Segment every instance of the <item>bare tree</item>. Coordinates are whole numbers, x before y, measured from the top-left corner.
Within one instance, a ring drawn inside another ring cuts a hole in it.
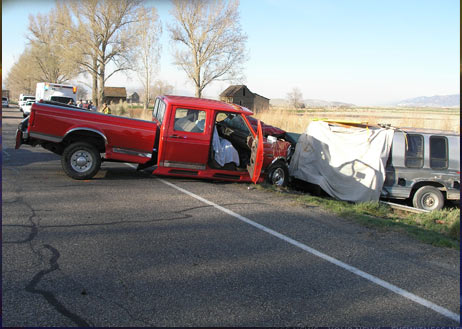
[[[151,94],[153,98],[154,98],[161,95],[167,95],[172,93],[174,89],[174,87],[167,82],[162,80],[156,80],[151,90]]]
[[[104,97],[104,90],[105,82],[117,72],[130,70],[134,68],[134,57],[137,38],[132,35],[138,21],[138,13],[142,8],[142,0],[92,0],[70,1],[61,0],[59,6],[62,13],[59,22],[68,41],[66,46],[70,50],[66,53],[83,59],[77,62],[81,69],[92,76],[92,91],[95,104],[101,104]]]
[[[137,56],[137,65],[136,70],[143,87],[143,97],[144,109],[147,110],[151,97],[151,90],[153,79],[153,75],[158,66],[161,47],[159,43],[160,35],[162,31],[161,23],[156,11],[155,8],[145,9],[139,10],[138,18],[139,24],[135,35],[138,37],[139,50]]]
[[[289,102],[290,105],[296,108],[298,108],[302,107],[303,103],[303,96],[299,88],[295,87],[294,87],[291,92],[290,91],[287,95],[287,98]]]
[[[77,84],[76,86],[77,88],[76,97],[79,101],[81,99],[83,100],[87,99],[88,95],[88,91],[87,90],[84,86]]]
[[[173,0],[174,6],[172,13],[176,21],[169,29],[171,38],[178,46],[174,54],[175,64],[185,71],[189,79],[193,81],[196,91],[196,97],[201,97],[203,89],[214,80],[230,80],[239,78],[242,71],[242,65],[246,59],[245,44],[247,37],[241,30],[238,11],[239,0],[231,0],[227,2],[221,0],[210,1],[194,0],[185,1],[179,0]]]
[[[62,55],[63,48],[62,47],[64,36],[57,27],[56,20],[58,15],[56,8],[46,15],[38,14],[36,16],[30,15],[28,28],[29,32],[28,38],[29,42],[29,54],[32,61],[36,64],[40,71],[40,75],[39,80],[44,81],[58,83],[65,82],[74,77],[78,74],[77,66]]]
[[[17,61],[12,67],[8,73],[5,79],[5,84],[6,88],[10,90],[11,94],[15,97],[18,97],[19,94],[24,93],[31,95],[35,95],[36,83],[40,81],[40,70],[35,63],[28,47],[26,47],[25,51],[22,53]]]

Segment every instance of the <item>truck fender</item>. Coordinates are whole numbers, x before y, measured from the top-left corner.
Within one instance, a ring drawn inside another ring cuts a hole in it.
[[[279,161],[281,161],[287,164],[286,158],[281,156],[274,158],[270,164],[265,168],[264,167],[264,171],[265,171],[269,168],[275,163]]]
[[[83,127],[75,127],[77,128],[73,128],[66,132],[64,136],[63,135],[63,140],[70,134],[76,131],[80,131],[84,130],[85,131],[89,131],[97,134],[101,136],[104,140],[105,145],[107,145],[108,144],[107,137],[101,132],[95,129]]]

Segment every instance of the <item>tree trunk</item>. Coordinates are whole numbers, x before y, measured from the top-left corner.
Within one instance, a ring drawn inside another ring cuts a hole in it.
[[[103,104],[105,95],[104,94],[104,86],[105,70],[105,66],[104,64],[100,64],[99,77],[99,91],[98,100],[98,104]]]
[[[195,74],[196,76],[196,82],[195,80],[196,87],[196,91],[195,96],[199,98],[201,98],[202,94],[202,89],[200,83],[200,67],[198,67],[196,66]]]
[[[145,83],[146,83],[145,87],[144,104],[144,110],[147,110],[149,102],[150,95],[149,94],[150,81],[149,72],[146,72],[146,79]]]
[[[97,108],[99,108],[100,104],[98,102],[98,78],[97,71],[98,69],[97,64],[97,60],[95,56],[93,59],[93,67],[94,71],[91,73],[92,77],[92,101],[94,105]]]

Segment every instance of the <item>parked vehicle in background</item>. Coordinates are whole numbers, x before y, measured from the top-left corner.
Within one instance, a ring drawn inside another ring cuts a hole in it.
[[[32,105],[35,103],[35,100],[27,100],[23,106],[22,110],[23,114],[23,117],[28,117],[26,116],[30,115]]]
[[[9,107],[9,101],[7,97],[2,97],[2,107],[7,107],[5,108]]]
[[[51,83],[46,82],[37,83],[36,89],[36,93],[35,97],[37,101],[41,100],[48,101],[52,101],[65,104],[69,104],[71,101],[74,105],[76,103],[76,99],[77,87],[71,85]]]
[[[19,99],[18,104],[20,111],[23,111],[23,108],[27,101],[31,100],[35,101],[35,96],[31,95],[27,95],[21,94],[20,95]]]
[[[61,156],[63,169],[68,176],[75,179],[89,179],[97,173],[102,161],[112,161],[138,163],[140,169],[154,166],[153,174],[229,181],[262,182],[265,176],[269,182],[278,185],[285,185],[288,180],[287,164],[292,153],[292,144],[286,140],[265,134],[259,121],[255,131],[248,119],[252,112],[240,106],[217,101],[190,97],[170,96],[157,97],[151,122],[83,110],[77,107],[61,105],[55,102],[39,101],[32,105],[30,116],[23,120],[18,127],[16,138],[16,149],[22,144],[39,145]]]
[[[419,129],[405,129],[395,131],[391,150],[386,169],[386,178],[382,192],[383,197],[395,199],[406,199],[411,200],[414,207],[427,210],[437,210],[442,208],[446,200],[460,200],[460,135],[451,132]]]

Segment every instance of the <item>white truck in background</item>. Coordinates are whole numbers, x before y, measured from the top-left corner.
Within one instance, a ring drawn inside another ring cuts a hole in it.
[[[76,99],[77,87],[72,85],[60,84],[54,83],[42,82],[37,84],[36,91],[36,95],[35,97],[36,101],[44,100],[45,101],[52,101],[67,104],[71,103],[74,104],[76,103]]]
[[[23,108],[26,104],[26,102],[31,100],[35,101],[35,96],[31,95],[24,94],[20,94],[18,104],[20,111],[24,112],[23,111]]]

